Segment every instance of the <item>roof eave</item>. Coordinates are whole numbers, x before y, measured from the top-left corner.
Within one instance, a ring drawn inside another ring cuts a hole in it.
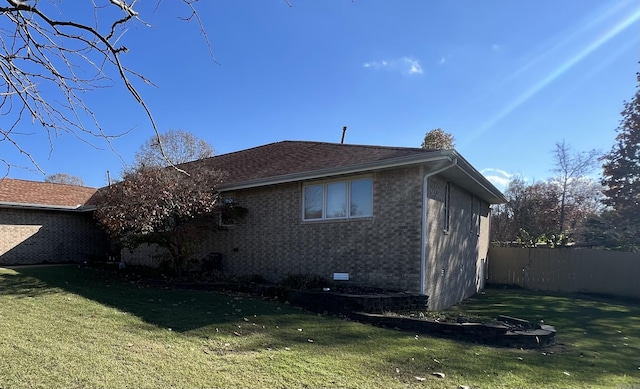
[[[451,150],[457,161],[456,166],[467,175],[467,177],[484,190],[488,196],[485,196],[485,200],[492,204],[502,204],[508,201],[504,194],[497,188],[481,173],[476,169],[463,157],[455,150]]]
[[[455,150],[441,150],[432,152],[427,155],[415,155],[396,158],[380,161],[376,161],[340,167],[335,167],[257,179],[220,185],[218,189],[222,192],[260,187],[279,184],[331,177],[340,175],[362,173],[379,170],[423,164],[428,164],[440,162],[456,162],[454,166],[484,192],[482,198],[492,204],[499,204],[507,201],[504,195]]]
[[[233,183],[227,185],[221,184],[218,188],[221,192],[259,187],[278,184],[331,177],[332,176],[359,173],[420,164],[441,161],[452,161],[450,150],[443,150],[441,151],[435,151],[427,156],[421,155],[415,156],[415,155],[396,158],[380,161],[369,162],[358,164],[296,173]]]
[[[0,208],[21,209],[37,210],[54,211],[79,212],[88,212],[96,210],[96,206],[85,206],[81,205],[71,206],[56,205],[42,204],[22,203],[14,202],[0,202]]]

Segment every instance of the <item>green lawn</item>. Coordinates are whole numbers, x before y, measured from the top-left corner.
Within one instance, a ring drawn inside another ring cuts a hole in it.
[[[489,347],[380,328],[304,312],[286,305],[243,296],[231,296],[207,292],[144,287],[104,270],[71,266],[0,269],[0,388],[206,388],[213,387],[236,388],[369,388],[457,388],[461,385],[478,388],[640,388],[640,307],[638,303],[560,295],[548,295],[509,289],[492,289],[452,310],[475,315],[506,314],[545,322],[557,327],[559,344],[547,350],[523,350]],[[433,377],[432,372],[444,372],[445,378]]]

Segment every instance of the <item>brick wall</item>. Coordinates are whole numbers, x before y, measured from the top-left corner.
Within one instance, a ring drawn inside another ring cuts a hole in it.
[[[372,174],[374,197],[372,218],[335,221],[302,222],[302,183],[291,183],[225,193],[241,206],[248,208],[248,214],[227,230],[212,232],[204,243],[199,258],[210,252],[219,252],[224,255],[223,268],[228,274],[245,275],[258,274],[272,281],[277,281],[290,274],[317,274],[331,280],[333,273],[349,273],[351,284],[414,292],[420,292],[420,281],[422,218],[422,200],[424,169],[417,167],[376,172]],[[473,295],[483,286],[489,238],[488,203],[481,202],[481,225],[479,235],[472,225],[471,194],[453,185],[451,191],[451,218],[450,231],[445,234],[443,212],[445,179],[437,176],[429,179],[428,196],[425,285],[430,309],[443,309]],[[132,252],[123,250],[123,258],[129,263],[157,265],[149,258],[157,252],[155,248],[146,246]],[[346,176],[342,180],[355,178]]]
[[[108,250],[108,239],[98,228],[93,220],[91,213],[77,213],[54,211],[22,210],[13,209],[0,209],[0,265],[23,264],[36,264],[45,262],[58,263],[73,261],[85,261],[91,256],[104,255]]]
[[[289,274],[312,273],[331,279],[334,272],[349,273],[351,283],[400,290],[419,291],[421,216],[421,176],[419,167],[373,173],[373,218],[336,221],[302,222],[302,184],[298,183],[277,185],[263,188],[238,191],[231,194],[236,202],[248,209],[247,215],[233,228],[211,234],[203,249],[203,253],[212,251],[224,253],[223,265],[226,272],[238,274],[258,274],[275,281]]]
[[[450,227],[448,232],[444,232],[444,203],[446,180],[441,177],[430,177],[428,184],[428,203],[426,251],[427,261],[425,275],[425,283],[426,293],[429,297],[429,309],[434,310],[440,310],[452,305],[472,295],[482,288],[484,284],[487,254],[489,242],[489,205],[475,197],[473,210],[471,206],[472,195],[452,184],[450,199],[451,204]],[[471,220],[478,213],[477,201],[480,201],[480,211],[481,221],[479,233],[473,228]]]

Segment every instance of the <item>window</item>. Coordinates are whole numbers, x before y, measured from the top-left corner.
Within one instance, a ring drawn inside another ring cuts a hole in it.
[[[236,225],[237,219],[243,217],[247,213],[247,209],[238,205],[231,196],[223,199],[219,212],[219,219],[218,223],[220,227],[232,227]]]
[[[325,218],[343,218],[347,216],[347,182],[338,182],[336,183],[331,183],[326,185],[326,211]]]
[[[372,193],[372,179],[363,179],[361,180],[355,180],[350,182],[350,213],[351,217],[368,217],[372,216],[373,203],[372,205],[373,198]]]
[[[313,186],[308,186],[304,188],[304,220],[319,219],[323,218],[323,185],[315,185]]]
[[[303,220],[321,220],[344,219],[368,217],[372,217],[373,203],[373,187],[371,178],[346,181],[337,181],[304,186],[303,191]]]
[[[475,230],[475,209],[474,205],[475,201],[475,197],[471,195],[470,206],[469,210],[470,230],[469,230],[472,234]]]
[[[478,198],[477,201],[476,221],[476,231],[475,231],[477,235],[480,235],[481,219],[482,200]]]
[[[448,181],[445,186],[444,207],[444,231],[447,232],[450,230],[450,211],[451,203],[450,205],[451,191],[451,185]]]
[[[472,195],[471,203],[470,216],[470,232],[479,235],[480,231],[480,222],[481,220],[480,215],[482,200]]]

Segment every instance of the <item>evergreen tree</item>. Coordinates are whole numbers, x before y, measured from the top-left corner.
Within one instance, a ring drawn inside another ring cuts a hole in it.
[[[617,130],[616,143],[612,148],[610,152],[603,156],[603,174],[602,183],[605,188],[604,193],[606,197],[604,203],[611,208],[615,222],[611,225],[616,229],[615,234],[630,242],[621,242],[619,246],[640,245],[640,111],[640,73],[637,73],[638,84],[635,96],[631,100],[624,103],[624,109],[622,113],[622,119]]]

